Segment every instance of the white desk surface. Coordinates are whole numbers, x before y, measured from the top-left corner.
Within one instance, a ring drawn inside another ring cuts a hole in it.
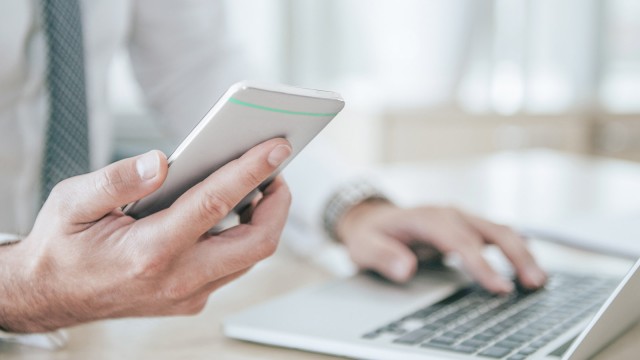
[[[425,201],[460,205],[479,214],[496,219],[512,220],[522,216],[545,220],[587,210],[608,213],[640,212],[640,164],[572,156],[547,151],[528,151],[517,153],[503,153],[458,161],[391,166],[379,171],[385,175],[384,186],[401,202],[409,205]],[[197,316],[187,317],[110,320],[83,325],[70,329],[70,343],[65,349],[54,352],[30,348],[16,344],[0,343],[0,359],[257,359],[331,359],[329,356],[242,342],[225,338],[221,332],[220,323],[224,316],[301,287],[327,281],[337,275],[328,269],[344,260],[334,248],[318,261],[312,262],[297,258],[283,248],[273,257],[258,265],[247,275],[213,294],[205,310]],[[620,273],[630,265],[630,261],[591,253],[534,240],[531,247],[545,266],[558,267],[569,265],[573,268]],[[640,325],[637,325],[595,357],[600,360],[638,359],[640,352]],[[422,189],[411,196],[399,189]]]

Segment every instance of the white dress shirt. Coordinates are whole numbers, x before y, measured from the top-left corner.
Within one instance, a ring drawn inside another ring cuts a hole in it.
[[[226,42],[222,8],[219,1],[197,0],[177,3],[169,0],[81,0],[83,22],[92,168],[96,169],[106,165],[112,153],[112,129],[106,95],[107,71],[114,54],[123,47],[128,47],[137,77],[145,93],[147,101],[158,114],[158,119],[167,132],[179,138],[183,137],[230,84],[242,77],[241,54],[234,54],[234,47]],[[43,148],[43,138],[48,109],[47,100],[45,38],[39,15],[39,0],[0,2],[0,153],[0,195],[3,205],[0,211],[0,232],[27,234],[30,230],[38,204],[39,178]]]
[[[208,0],[81,0],[83,23],[92,169],[97,169],[107,164],[112,152],[112,135],[108,104],[106,97],[107,71],[114,54],[124,46],[128,49],[136,76],[150,105],[162,127],[177,139],[181,139],[231,84],[247,77],[248,69],[244,68],[241,49],[228,42],[221,2]],[[39,0],[0,1],[0,114],[0,234],[0,242],[15,238],[6,234],[28,234],[37,213],[40,174],[47,109],[45,38],[39,15]],[[351,176],[347,169],[336,167],[335,160],[327,160],[327,153],[320,140],[293,162],[286,173],[293,195],[290,222],[285,232],[295,236],[294,247],[302,251],[313,248],[303,244],[319,244],[322,240],[321,213],[326,201],[336,184]]]

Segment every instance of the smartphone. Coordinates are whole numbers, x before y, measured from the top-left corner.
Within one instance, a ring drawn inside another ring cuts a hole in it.
[[[267,140],[279,137],[286,138],[292,146],[292,156],[278,168],[273,175],[246,197],[236,207],[237,211],[249,205],[254,196],[270,182],[344,107],[344,102],[341,96],[334,92],[302,88],[278,84],[262,84],[246,81],[235,84],[222,96],[168,158],[168,175],[162,186],[152,194],[123,208],[124,213],[135,218],[141,218],[167,208],[186,191],[227,163],[238,158],[252,147]]]

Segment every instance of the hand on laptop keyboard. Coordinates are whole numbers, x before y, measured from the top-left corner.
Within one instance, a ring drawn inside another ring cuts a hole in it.
[[[488,293],[475,285],[461,289],[448,297],[436,303],[417,310],[387,324],[381,326],[363,335],[364,339],[387,341],[403,346],[410,346],[448,351],[461,354],[476,354],[484,358],[504,358],[508,360],[520,360],[528,357],[592,315],[606,299],[618,282],[614,279],[562,273],[557,273],[550,279],[547,287],[539,292],[523,288],[527,293],[513,293],[507,296],[496,296]]]
[[[509,293],[515,289],[513,282],[498,274],[481,255],[485,245],[494,244],[502,251],[511,262],[523,288],[535,289],[544,285],[547,277],[526,247],[524,239],[507,227],[493,223],[453,208],[443,207],[431,207],[401,208],[389,203],[380,201],[362,202],[349,210],[337,224],[336,233],[347,247],[354,262],[362,268],[373,270],[393,281],[404,282],[410,279],[416,271],[419,259],[410,247],[417,242],[430,245],[444,254],[457,254],[461,258],[466,269],[484,288],[493,293]]]
[[[527,295],[535,292],[541,289],[542,288],[533,288],[525,286],[516,276],[513,280],[512,280],[515,286],[515,291],[519,294],[523,295]]]

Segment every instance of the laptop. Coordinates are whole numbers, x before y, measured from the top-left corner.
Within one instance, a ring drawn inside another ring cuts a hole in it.
[[[564,272],[551,273],[546,288],[533,292],[519,291],[507,296],[495,296],[486,292],[460,272],[448,269],[421,271],[409,284],[395,285],[379,277],[364,273],[294,292],[228,317],[224,322],[224,333],[231,338],[346,357],[370,359],[555,359],[577,360],[591,357],[638,321],[640,314],[640,259],[622,279],[613,277]]]

